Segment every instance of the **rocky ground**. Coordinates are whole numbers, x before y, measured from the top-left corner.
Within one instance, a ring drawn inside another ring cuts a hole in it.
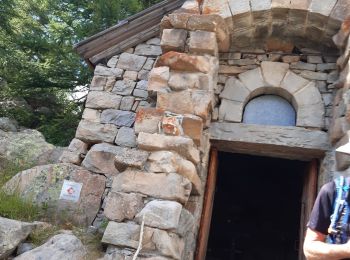
[[[0,184],[1,188],[0,213],[0,259],[97,259],[103,256],[103,252],[100,241],[102,236],[94,229],[79,228],[86,227],[94,220],[100,206],[101,200],[105,187],[105,177],[101,175],[94,175],[84,168],[68,163],[60,163],[60,157],[67,148],[55,146],[46,142],[42,134],[35,130],[21,128],[16,121],[6,118],[0,118]],[[58,200],[64,179],[70,180],[84,184],[78,203],[70,203],[70,201]],[[24,208],[15,208],[19,205],[11,205],[20,219],[31,217],[39,221],[21,221],[2,217],[7,214],[4,196],[14,197],[23,200]],[[34,209],[39,211],[36,215],[30,216],[29,209],[25,209],[25,205],[39,205]],[[21,214],[20,210],[27,211]]]

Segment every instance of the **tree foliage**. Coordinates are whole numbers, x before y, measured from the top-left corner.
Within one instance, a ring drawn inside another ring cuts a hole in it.
[[[72,46],[81,40],[113,25],[133,14],[159,1],[156,0],[115,0],[109,1],[103,0],[0,0],[0,116],[10,116],[19,120],[22,125],[42,130],[47,139],[55,144],[66,145],[73,136],[81,114],[82,100],[69,100],[69,94],[79,87],[86,86],[90,82],[92,73],[87,66],[74,51]],[[9,101],[29,103],[29,107],[25,107],[9,105]]]

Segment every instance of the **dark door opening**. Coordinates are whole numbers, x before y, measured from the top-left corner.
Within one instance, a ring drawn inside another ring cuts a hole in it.
[[[298,259],[299,235],[302,196],[303,188],[303,177],[310,163],[282,159],[227,153],[219,153],[219,164],[213,211],[206,256],[207,260],[221,259],[230,260],[294,260]]]

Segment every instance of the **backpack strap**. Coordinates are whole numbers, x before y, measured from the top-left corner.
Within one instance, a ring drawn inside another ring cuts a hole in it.
[[[350,214],[350,210],[348,201],[350,182],[350,178],[344,178],[344,176],[341,176],[335,180],[336,189],[336,193],[333,210],[333,214],[331,216],[331,221],[330,225],[328,229],[329,237],[329,242],[333,244],[339,244],[346,243],[348,239],[348,222]]]

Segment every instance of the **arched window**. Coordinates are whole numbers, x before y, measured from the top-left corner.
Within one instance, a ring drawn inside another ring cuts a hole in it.
[[[274,95],[263,95],[253,99],[245,106],[243,118],[243,123],[250,124],[268,125],[289,126],[296,126],[296,113],[293,107],[289,102],[282,98],[278,96]]]

